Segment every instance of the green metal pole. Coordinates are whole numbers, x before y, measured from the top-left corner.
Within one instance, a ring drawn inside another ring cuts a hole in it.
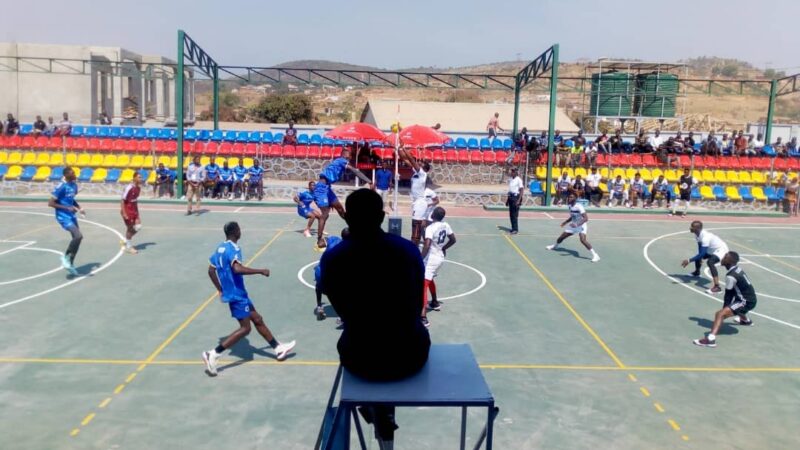
[[[557,108],[557,92],[558,76],[559,54],[559,44],[553,44],[553,54],[550,87],[550,103],[548,133],[548,144],[547,149],[548,153],[546,179],[544,205],[549,206],[551,202],[552,170],[553,166],[555,121]]]
[[[766,122],[766,129],[765,133],[764,140],[765,145],[771,145],[771,139],[772,125],[775,106],[777,90],[777,80],[773,79],[771,83],[769,98],[769,103]]]
[[[214,70],[213,81],[213,124],[214,130],[219,130],[219,78],[218,69],[215,64]]]
[[[184,117],[184,36],[185,34],[183,30],[178,30],[177,71],[176,75],[175,90],[176,119],[177,125],[177,168],[178,172],[177,179],[177,194],[180,199],[184,194],[183,170],[184,152],[183,154]]]
[[[512,140],[516,135],[518,130],[519,112],[521,84],[520,76],[518,74],[515,79],[514,104],[514,111],[512,131]]]

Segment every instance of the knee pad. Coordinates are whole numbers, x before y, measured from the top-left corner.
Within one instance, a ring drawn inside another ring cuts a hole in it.
[[[138,232],[139,231],[142,229],[142,225],[140,224],[135,224],[133,227],[134,231]]]

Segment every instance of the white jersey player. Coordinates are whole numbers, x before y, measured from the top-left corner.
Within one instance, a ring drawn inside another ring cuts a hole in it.
[[[690,226],[690,232],[695,235],[698,247],[698,253],[690,259],[682,260],[682,267],[686,267],[692,261],[695,265],[695,271],[690,274],[690,276],[699,277],[703,259],[706,259],[708,267],[713,279],[713,286],[707,291],[711,293],[718,293],[723,291],[719,284],[719,278],[716,266],[729,251],[727,244],[722,239],[710,232],[703,230],[703,223],[700,221],[693,221]]]
[[[623,205],[628,206],[628,193],[625,189],[626,185],[621,175],[617,175],[615,179],[609,183],[609,195],[607,207],[613,206],[615,200],[619,200]]]
[[[426,162],[420,163],[408,153],[402,146],[398,151],[399,157],[412,167],[413,173],[411,180],[411,187],[410,191],[412,202],[412,233],[411,240],[415,245],[419,245],[425,225],[425,218],[417,220],[413,217],[414,209],[414,202],[425,197],[429,177],[428,175],[431,169],[430,163]]]
[[[568,198],[570,217],[560,225],[566,228],[559,237],[554,245],[550,245],[546,247],[549,250],[557,250],[560,243],[570,236],[578,234],[581,242],[591,253],[592,257],[591,262],[597,262],[601,259],[587,240],[588,224],[588,216],[583,205],[577,203],[577,198],[575,194],[571,193]]]
[[[449,224],[443,221],[446,213],[445,209],[441,207],[437,207],[433,210],[432,217],[432,222],[425,230],[425,237],[422,255],[425,266],[422,317],[423,324],[427,327],[429,324],[426,314],[427,309],[439,311],[442,303],[437,300],[436,286],[434,279],[438,274],[439,269],[445,260],[446,255],[446,251],[456,243],[456,238]],[[427,303],[427,294],[429,290],[431,294],[431,302]]]
[[[641,174],[637,172],[634,177],[630,182],[629,187],[629,197],[630,203],[629,207],[632,208],[636,207],[639,199],[641,198],[643,207],[646,205],[645,196],[645,191],[646,185],[645,181],[641,178]]]

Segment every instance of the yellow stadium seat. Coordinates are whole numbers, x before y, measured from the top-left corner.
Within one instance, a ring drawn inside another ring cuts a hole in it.
[[[49,163],[50,158],[50,154],[45,152],[40,152],[38,153],[37,153],[35,162],[33,164],[37,166],[39,166],[48,165]]]
[[[61,153],[55,153],[51,154],[49,159],[48,164],[49,165],[53,167],[62,166],[64,165],[64,155]]]
[[[101,165],[102,167],[109,168],[115,167],[117,164],[117,156],[115,155],[106,155],[103,157],[103,161]]]
[[[202,156],[200,160],[200,164],[203,166],[205,166],[209,164],[211,160],[210,157],[206,156]]]
[[[45,181],[49,177],[51,172],[51,168],[47,166],[42,166],[37,168],[37,171],[33,178],[33,181]]]
[[[626,168],[625,174],[623,177],[623,178],[628,179],[630,179],[634,178],[635,174],[638,170],[633,168],[628,168],[627,170]]]
[[[120,183],[130,183],[132,180],[135,173],[135,171],[131,169],[124,169],[121,174],[119,180]]]
[[[141,155],[136,155],[131,158],[129,163],[127,166],[128,168],[137,169],[145,167],[145,157]],[[152,157],[151,159],[151,166],[146,166],[148,167],[152,167]]]
[[[192,159],[188,158],[184,158],[183,163],[183,168],[186,169],[192,161]],[[175,164],[177,168],[177,157],[173,157],[175,158]]]
[[[756,200],[763,201],[767,201],[767,198],[763,190],[764,189],[759,186],[754,186],[756,187],[753,187],[751,192],[753,196]]]
[[[586,169],[582,167],[578,167],[580,168],[576,168],[574,172],[576,176],[579,175],[583,178],[586,178],[588,174],[587,173]]]
[[[556,183],[551,183],[550,191],[551,195],[555,195],[556,193],[556,189],[555,187]]]
[[[4,178],[6,180],[15,180],[19,179],[20,175],[21,175],[23,170],[21,166],[16,165],[12,165],[9,169],[7,173]]]
[[[547,170],[546,166],[541,166],[536,168],[536,174],[537,178],[544,180],[546,177]],[[229,157],[228,160],[229,167],[232,168],[238,165],[239,161],[239,157]]]
[[[700,187],[700,193],[702,198],[706,200],[715,200],[716,198],[714,194],[713,193],[711,186],[707,185],[704,185]]]
[[[727,186],[725,191],[729,199],[730,200],[735,201],[739,201],[742,199],[740,195],[737,187],[733,186]]]
[[[90,157],[90,161],[89,165],[96,168],[102,166],[103,164],[104,158],[102,154],[92,154]]]
[[[153,170],[152,169],[149,173],[148,178],[146,181],[146,183],[150,184],[154,184],[156,179],[156,172]]]
[[[253,166],[253,159],[251,158],[245,157],[244,160],[244,166],[249,168]],[[571,178],[575,178],[573,177],[571,169],[566,169],[569,171],[570,175]]]
[[[150,169],[154,167],[154,160],[153,156],[148,156],[144,157],[143,162],[136,167],[135,168],[141,167]],[[134,160],[135,162],[137,157],[135,155]]]
[[[725,172],[726,176],[727,179],[729,183],[740,183],[741,181],[739,177],[738,172],[733,170],[729,170]]]
[[[22,154],[19,152],[11,152],[8,157],[7,163],[5,164],[12,165],[20,164],[22,160]]]
[[[0,151],[0,164],[3,164],[7,162],[8,158],[8,152],[4,151]]]
[[[677,171],[673,169],[668,169],[665,173],[665,177],[668,182],[673,183],[678,181],[679,179],[679,175]]]
[[[561,169],[559,168],[553,167],[550,173],[551,178],[554,180],[560,177],[561,175]]]
[[[177,160],[177,156],[172,156],[174,157],[171,157],[168,164],[165,164],[165,166],[169,168],[174,170],[178,168],[177,164],[178,164]],[[185,158],[184,162],[188,161]]]
[[[599,188],[603,193],[607,193],[608,191],[608,185],[605,183],[600,183]]]
[[[107,170],[104,168],[97,168],[93,173],[91,178],[90,181],[93,182],[104,182],[106,177],[107,177]]]
[[[75,164],[76,165],[81,168],[91,166],[91,156],[88,154],[82,153],[84,154],[79,154],[77,160]]]
[[[714,181],[718,182],[719,183],[727,183],[727,178],[725,172],[721,170],[716,170],[712,173],[714,173]]]
[[[619,168],[614,168],[609,178],[615,178],[618,176],[622,176],[623,178],[626,176],[626,172],[625,169]]]
[[[118,155],[117,160],[116,167],[121,168],[126,168],[130,167],[131,161],[131,157],[127,155]]]
[[[163,164],[166,166],[170,166],[171,162],[171,158],[168,156],[159,156],[157,162],[159,164]],[[175,157],[176,165],[177,163],[177,157]]]
[[[546,178],[546,167],[545,167],[540,166],[536,168],[535,173],[536,178],[542,180]],[[234,167],[239,164],[238,163],[238,158],[234,157],[232,157],[227,160],[230,168]]]
[[[739,171],[738,174],[737,173],[740,182],[746,184],[750,184],[752,183],[752,179],[749,172],[745,171]]]
[[[657,179],[659,176],[664,174],[662,170],[658,168],[656,168],[651,170],[651,174],[653,179]]]
[[[702,177],[703,181],[707,183],[714,182],[714,175],[712,171],[708,169],[706,169],[702,171]]]
[[[648,168],[643,168],[639,170],[642,179],[647,182],[652,181],[653,177],[651,172]]]
[[[695,179],[699,182],[701,182],[705,181],[702,172],[699,170],[693,170],[692,174]],[[713,180],[708,180],[711,181]]]
[[[36,159],[36,153],[32,152],[25,152],[22,157],[21,164],[26,166],[35,164]]]
[[[217,165],[222,166],[226,160],[226,158],[222,157],[216,157],[215,160],[214,160]]]
[[[753,180],[753,183],[761,184],[765,184],[766,180],[763,173],[754,170],[750,172],[751,179]]]

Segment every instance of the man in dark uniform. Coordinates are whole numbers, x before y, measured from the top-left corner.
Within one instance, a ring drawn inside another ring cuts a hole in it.
[[[675,215],[679,203],[684,202],[684,209],[682,214],[686,217],[690,204],[692,189],[696,182],[689,169],[685,168],[682,175],[679,180],[679,198],[674,200],[672,211],[672,215]]]
[[[738,253],[732,251],[725,254],[722,260],[722,265],[728,269],[726,277],[726,287],[723,308],[716,313],[711,331],[705,338],[693,340],[694,345],[716,348],[716,335],[725,319],[734,316],[734,321],[740,325],[750,326],[754,323],[745,315],[756,307],[757,301],[755,290],[748,277],[738,265],[739,257]]]

